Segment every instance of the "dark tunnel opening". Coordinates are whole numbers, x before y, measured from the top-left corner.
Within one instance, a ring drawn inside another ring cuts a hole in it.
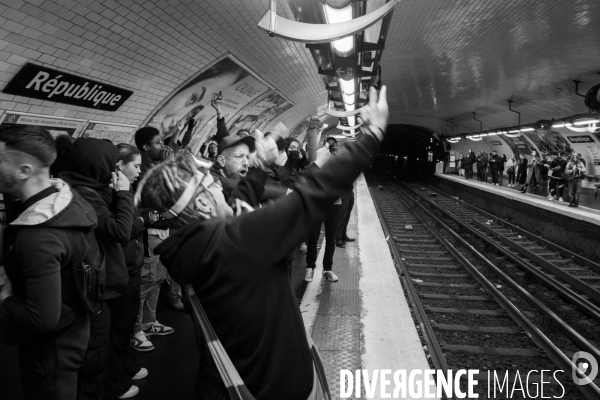
[[[434,174],[437,161],[443,161],[445,152],[444,144],[438,134],[428,129],[417,126],[397,124],[399,125],[388,125],[386,136],[382,144],[379,154],[375,156],[374,168],[387,171],[397,178],[408,181],[421,180],[426,180]]]

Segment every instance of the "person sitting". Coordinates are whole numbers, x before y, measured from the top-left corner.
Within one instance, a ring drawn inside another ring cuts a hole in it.
[[[23,393],[26,399],[74,400],[77,396],[77,374],[84,357],[90,334],[89,314],[81,308],[81,299],[74,295],[78,290],[72,272],[81,265],[92,248],[98,251],[92,230],[96,227],[97,217],[92,207],[64,181],[50,178],[49,168],[56,158],[55,142],[49,132],[38,126],[16,126],[0,131],[0,192],[15,196],[20,202],[20,215],[5,228],[2,253],[7,280],[0,291],[0,303],[8,314],[4,339],[7,344],[17,345]]]
[[[289,282],[285,258],[326,216],[333,204],[369,164],[383,139],[389,113],[385,99],[386,89],[384,85],[379,102],[375,89],[371,88],[369,106],[362,113],[366,135],[346,146],[346,150],[323,167],[305,174],[296,182],[293,192],[256,211],[232,217],[233,210],[226,205],[222,193],[208,180],[208,176],[183,157],[174,162],[161,165],[147,175],[143,183],[141,196],[147,196],[159,211],[171,216],[168,220],[174,232],[156,251],[175,279],[182,284],[191,284],[216,334],[249,391],[258,400],[276,399],[303,400],[315,395],[317,381],[308,339],[294,292]],[[163,173],[168,168],[171,175]]]

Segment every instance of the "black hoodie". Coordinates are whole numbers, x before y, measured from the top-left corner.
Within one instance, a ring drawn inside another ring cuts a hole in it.
[[[79,316],[71,308],[69,294],[73,292],[74,284],[72,272],[74,266],[82,263],[87,253],[88,243],[84,233],[96,226],[96,215],[92,207],[65,183],[59,179],[51,181],[56,190],[40,192],[40,199],[31,198],[32,204],[9,225],[5,228],[3,260],[7,274],[12,283],[13,295],[5,299],[4,306],[9,316],[4,337],[6,342],[12,344],[26,343],[38,339],[72,323]]]
[[[116,146],[106,141],[94,138],[79,138],[74,143],[70,158],[70,172],[61,172],[60,177],[66,181],[90,203],[96,212],[98,219],[98,225],[96,229],[96,238],[105,252],[106,268],[106,288],[104,298],[109,299],[119,295],[115,292],[127,284],[129,277],[121,245],[130,240],[134,212],[133,207],[133,194],[124,190],[115,192],[113,201],[104,191],[110,191],[109,185],[112,177],[111,173],[115,171],[118,154]]]
[[[346,192],[379,147],[375,139],[366,136],[347,145],[347,150],[323,167],[299,177],[292,193],[275,201],[267,206],[237,217],[198,221],[178,230],[155,249],[162,262],[177,282],[192,284],[217,335],[247,387],[257,400],[276,399],[305,400],[312,389],[313,381],[313,366],[304,326],[295,295],[289,280],[285,259],[324,219],[335,201]]]

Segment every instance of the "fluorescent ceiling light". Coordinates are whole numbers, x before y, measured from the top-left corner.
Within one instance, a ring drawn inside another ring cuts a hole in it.
[[[565,127],[565,124],[563,123],[560,123],[552,125],[553,128],[558,128]]]
[[[520,133],[520,130],[511,130],[513,131],[508,131],[508,133]]]
[[[487,136],[491,136],[499,134],[496,132],[491,132],[487,134],[489,135]]]
[[[327,23],[331,24],[348,21],[352,20],[352,3],[346,7],[341,9],[335,9],[326,5],[324,5],[325,14]],[[338,40],[332,42],[334,49],[341,53],[352,53],[354,44],[354,36],[352,35],[345,38]]]
[[[574,122],[574,125],[582,125],[596,123],[600,122],[600,120],[596,119],[591,119],[593,120],[587,120]]]
[[[524,128],[519,131],[523,132],[533,131],[536,129],[532,128]]]
[[[353,95],[355,91],[355,83],[353,79],[347,80],[343,79],[339,79],[339,83],[342,91],[342,93],[348,94],[352,94]]]

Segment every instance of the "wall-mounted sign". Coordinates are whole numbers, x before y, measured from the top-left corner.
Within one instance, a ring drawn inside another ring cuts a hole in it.
[[[91,137],[109,140],[115,144],[124,143],[130,143],[138,126],[108,123],[104,123],[99,121],[90,121],[83,131],[81,137]]]
[[[76,136],[77,129],[81,128],[86,121],[79,119],[71,119],[67,118],[47,116],[32,114],[7,112],[2,120],[1,128],[14,125],[28,125],[41,126],[47,129],[54,138],[61,135],[65,135]]]
[[[495,146],[502,146],[502,143],[499,141],[490,140],[489,143]]]
[[[56,70],[27,63],[13,78],[2,91],[5,93],[55,102],[108,111],[116,111],[133,93],[132,91]]]
[[[570,142],[575,143],[587,143],[594,142],[594,140],[589,135],[585,135],[583,136],[567,136],[567,138]]]

